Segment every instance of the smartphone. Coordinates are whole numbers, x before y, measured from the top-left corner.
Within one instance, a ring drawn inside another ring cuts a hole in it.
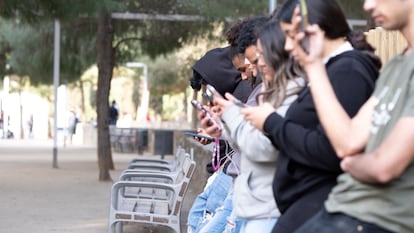
[[[304,32],[309,24],[308,17],[308,11],[307,7],[306,0],[298,0],[299,7],[300,11],[301,20],[300,29],[301,32]],[[309,52],[309,40],[305,33],[305,37],[302,39],[301,44],[301,45],[305,52]]]
[[[196,100],[191,100],[191,104],[200,111],[207,115],[207,116],[212,117],[211,113],[198,101]]]
[[[233,103],[237,106],[238,106],[242,108],[246,107],[246,105],[241,101],[237,99],[233,100]]]
[[[191,100],[191,104],[200,111],[202,112],[210,119],[211,123],[217,125],[218,129],[221,130],[221,127],[219,123],[215,120],[213,116],[208,109],[205,108],[199,101],[195,100]]]
[[[210,99],[214,100],[214,97],[215,95],[222,98],[224,97],[212,86],[213,85],[207,84],[206,89],[206,95],[208,95]]]
[[[203,93],[202,94],[202,95],[208,102],[211,106],[214,104],[213,101],[213,96],[210,95],[205,92]]]
[[[214,140],[214,138],[209,136],[199,134],[196,132],[189,131],[184,133],[185,135],[195,137],[207,139],[209,142],[213,142]]]

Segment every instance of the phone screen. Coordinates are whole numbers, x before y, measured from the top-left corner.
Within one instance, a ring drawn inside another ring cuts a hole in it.
[[[304,33],[306,29],[309,24],[308,17],[308,11],[307,7],[306,0],[298,0],[300,11],[301,21],[300,30]],[[302,48],[307,52],[309,51],[309,41],[307,37],[305,36],[306,37],[302,39],[301,44]]]

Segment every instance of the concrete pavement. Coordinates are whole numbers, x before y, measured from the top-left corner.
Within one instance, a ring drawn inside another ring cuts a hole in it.
[[[111,182],[99,182],[96,148],[81,146],[58,147],[58,169],[52,168],[52,155],[53,142],[49,140],[42,141],[34,140],[0,139],[0,232],[17,233],[101,233],[107,232],[108,216]],[[120,173],[136,154],[126,154],[114,153],[113,156],[116,169],[110,172],[112,179],[116,181]],[[160,230],[145,226],[145,227],[126,226],[125,233],[132,232],[168,232],[165,230]]]

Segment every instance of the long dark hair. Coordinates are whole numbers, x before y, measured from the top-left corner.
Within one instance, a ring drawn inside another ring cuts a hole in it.
[[[352,31],[348,24],[343,10],[336,0],[306,0],[308,11],[308,19],[310,24],[318,24],[321,29],[325,32],[325,36],[330,39],[345,38],[351,43],[354,48],[368,54],[373,60],[378,67],[381,67],[381,61],[379,57],[374,54],[375,49],[367,42],[364,33]],[[298,0],[286,0],[276,17],[279,21],[290,23],[295,8],[298,3]]]
[[[293,80],[298,77],[303,77],[303,72],[298,63],[291,58],[288,52],[284,49],[285,39],[284,33],[280,27],[279,21],[275,20],[271,20],[262,27],[259,34],[259,39],[263,49],[263,57],[267,66],[274,70],[274,76],[271,82],[263,80],[265,89],[266,90],[257,96],[258,101],[261,95],[264,101],[272,103],[275,108],[279,107],[288,96],[293,95],[299,92],[301,88],[294,89],[287,92],[286,89],[288,81]]]

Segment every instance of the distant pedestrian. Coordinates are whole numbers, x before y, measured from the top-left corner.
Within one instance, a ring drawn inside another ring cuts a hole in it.
[[[29,133],[28,137],[29,135],[29,138],[33,138],[33,122],[34,124],[33,119],[33,114],[31,114],[27,124],[28,124]]]
[[[73,110],[72,110],[69,112],[68,119],[67,136],[69,140],[70,144],[72,144],[72,139],[74,134],[76,134],[76,127],[78,122],[79,122],[76,112]],[[66,144],[66,139],[65,141],[65,146]]]
[[[109,114],[110,114],[110,118],[109,125],[116,125],[119,115],[119,112],[118,107],[115,100],[113,100],[111,104]]]

